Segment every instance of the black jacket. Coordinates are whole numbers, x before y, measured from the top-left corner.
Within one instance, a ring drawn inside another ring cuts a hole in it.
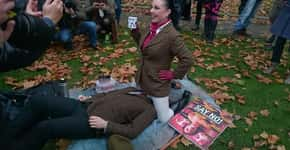
[[[16,24],[13,32],[11,36],[8,41],[4,43],[3,47],[0,47],[0,72],[8,71],[14,69],[27,66],[31,64],[42,55],[45,50],[46,50],[52,39],[55,31],[53,22],[48,18],[39,18],[25,14],[20,14],[15,18]]]

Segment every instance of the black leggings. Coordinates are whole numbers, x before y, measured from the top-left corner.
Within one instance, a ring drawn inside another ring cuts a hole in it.
[[[198,27],[200,24],[201,17],[202,15],[203,1],[204,0],[198,0],[196,6],[196,12],[195,23]]]
[[[275,63],[280,63],[280,61],[283,51],[286,41],[287,41],[286,38],[281,37],[277,37],[277,39],[273,47],[273,50],[272,57],[271,61]]]
[[[0,146],[6,150],[40,150],[49,139],[60,138],[69,138],[71,139],[88,138],[96,137],[96,133],[94,129],[90,128],[88,122],[88,116],[85,109],[81,105],[79,101],[69,99],[61,97],[48,96],[44,97],[34,96],[30,101],[25,112],[19,116],[13,121],[8,123],[0,134]]]

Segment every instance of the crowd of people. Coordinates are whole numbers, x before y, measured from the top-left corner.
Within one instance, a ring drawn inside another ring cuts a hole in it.
[[[290,25],[288,21],[289,21],[289,13],[290,1],[286,0],[274,0],[269,15],[269,20],[271,24],[270,32],[273,34],[265,41],[265,47],[273,50],[272,55],[271,61],[271,65],[262,72],[269,74],[273,73],[277,68],[280,63],[280,61],[286,41],[290,38],[290,33],[289,29]],[[223,0],[196,0],[195,8],[196,12],[195,19],[194,23],[192,27],[192,31],[194,32],[200,29],[200,22],[202,14],[202,9],[205,8],[204,25],[204,30],[202,35],[206,42],[209,44],[213,43],[216,28],[219,15],[219,10],[222,4]],[[261,0],[240,0],[240,4],[241,5],[237,6],[239,11],[238,13],[239,15],[233,26],[233,31],[232,35],[234,38],[242,36],[245,37],[250,36],[247,31],[247,29],[252,19],[255,15],[263,1]],[[174,1],[175,5],[179,5],[179,7],[174,6],[176,11],[179,15],[175,15],[174,24],[176,29],[180,30],[178,23],[178,19],[191,20],[191,11],[187,9],[192,5],[191,0],[183,0],[179,1]],[[288,75],[285,80],[285,84],[290,84],[290,75]]]
[[[136,28],[131,30],[131,34],[137,44],[140,51],[140,60],[136,78],[137,88],[131,88],[112,92],[106,95],[97,95],[85,101],[77,101],[63,97],[49,96],[45,97],[31,96],[24,113],[20,114],[15,120],[4,122],[1,117],[0,132],[0,147],[9,150],[40,150],[49,139],[59,138],[80,139],[97,137],[115,134],[129,138],[135,138],[156,118],[164,124],[175,114],[169,106],[169,94],[172,79],[182,79],[190,69],[193,62],[191,52],[187,49],[180,33],[179,19],[191,20],[192,0],[152,0],[151,9],[151,21],[147,29]],[[41,56],[52,42],[61,42],[68,51],[73,49],[72,37],[76,34],[84,34],[88,36],[89,46],[95,49],[99,44],[97,35],[115,32],[116,25],[120,23],[121,9],[121,0],[4,0],[0,0],[0,71],[2,72],[28,66]],[[271,31],[273,35],[266,41],[273,46],[272,65],[264,72],[270,74],[276,69],[280,61],[285,43],[290,37],[290,0],[276,0],[271,15]],[[219,13],[223,0],[197,0],[196,8],[197,12],[193,31],[199,30],[203,7],[205,9],[204,26],[204,38],[207,43],[213,43],[218,22]],[[233,36],[247,36],[247,27],[262,1],[258,0],[242,0],[239,9],[239,16],[234,25]],[[173,71],[171,64],[176,56],[179,60],[177,66]],[[141,94],[127,94],[136,90],[141,91]],[[290,75],[284,83],[290,84]]]

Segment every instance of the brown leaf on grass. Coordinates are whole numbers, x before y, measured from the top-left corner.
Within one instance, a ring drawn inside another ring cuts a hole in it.
[[[239,79],[243,76],[240,74],[235,74],[234,76]]]
[[[110,75],[111,71],[107,68],[104,68],[104,67],[100,69],[100,72],[105,75]]]
[[[238,94],[234,95],[236,96],[238,103],[243,104],[244,106],[245,102],[246,104],[245,97]]]
[[[231,53],[227,53],[223,55],[220,57],[224,60],[232,58],[231,57]]]
[[[221,77],[220,80],[223,84],[228,83],[233,83],[234,81],[234,80],[228,77]]]
[[[196,57],[202,56],[202,50],[196,49],[198,50],[193,51],[192,54],[193,58],[198,58]]]
[[[12,77],[5,77],[5,84],[10,85],[14,85],[15,83],[16,81],[17,83],[17,79],[16,79]]]
[[[72,142],[70,140],[62,139],[61,139],[57,141],[56,144],[58,150],[66,150],[70,144]]]
[[[178,148],[178,143],[182,140],[180,138],[176,139],[176,140],[171,143],[173,144],[170,144],[170,147],[176,149]]]
[[[280,78],[278,79],[273,79],[278,83],[283,84],[284,82],[284,80]]]
[[[85,55],[81,55],[80,58],[81,62],[89,62],[91,58],[91,56]]]
[[[268,133],[266,133],[265,131],[261,133],[260,136],[261,137],[264,139],[267,139],[269,137]]]
[[[269,110],[265,109],[263,110],[261,110],[260,113],[262,116],[267,117],[268,117],[270,113]]]
[[[191,71],[189,72],[194,73],[196,72],[194,71],[196,71],[194,67],[191,67]]]
[[[109,58],[107,57],[100,57],[99,60],[99,65],[103,65],[104,64],[108,61],[109,61]]]
[[[271,134],[273,135],[269,135],[267,139],[268,143],[271,144],[276,144],[280,138],[280,137],[277,136],[277,135]]]
[[[245,70],[241,70],[242,75],[245,77],[250,77],[250,75],[249,71]]]
[[[184,137],[182,137],[180,141],[184,146],[188,147],[188,146],[192,145],[192,142],[187,139]]]
[[[26,89],[32,87],[36,85],[36,82],[34,81],[24,81],[23,84],[23,88]]]
[[[245,147],[240,150],[251,150],[251,148]]]
[[[252,70],[256,70],[258,66],[258,64],[255,60],[255,56],[253,55],[246,55],[248,56],[244,57],[244,61],[251,69]]]
[[[286,150],[286,149],[285,145],[279,145],[275,148],[277,148],[277,150]]]
[[[231,149],[235,149],[235,145],[233,141],[232,140],[228,142],[227,148],[231,150]]]
[[[237,128],[237,126],[232,122],[230,123],[229,124],[229,128]]]
[[[252,126],[253,122],[253,120],[249,118],[245,117],[245,121],[248,126]]]
[[[256,134],[253,136],[253,140],[259,140],[260,138],[260,136]]]
[[[210,96],[214,98],[218,104],[221,104],[229,100],[233,100],[234,98],[235,97],[231,96],[227,93],[225,93],[219,90],[214,91],[216,92],[210,94]]]
[[[137,49],[136,47],[130,47],[132,48],[128,48],[128,51],[132,53],[134,53],[138,50]]]
[[[80,72],[84,74],[85,75],[93,75],[94,73],[94,68],[91,68],[87,66],[83,66],[80,68]]]
[[[125,83],[132,82],[133,78],[134,77],[137,70],[136,66],[129,63],[125,63],[127,64],[122,64],[124,65],[114,67],[112,70],[111,76],[115,79],[122,83]]]
[[[253,120],[257,120],[257,113],[252,111],[250,112],[249,112],[247,116],[251,119]]]
[[[74,84],[79,88],[79,87],[84,88],[95,86],[95,80],[90,80],[89,81],[88,76],[83,76],[82,79],[79,80],[79,81]]]
[[[216,68],[219,68],[224,66],[224,64],[219,62],[214,62],[216,63],[210,64],[206,67],[206,70],[212,70]]]
[[[254,147],[257,148],[267,145],[267,141],[265,140],[260,140],[258,141],[254,141]]]
[[[256,76],[256,77],[258,81],[263,83],[268,84],[272,83],[272,80],[260,74],[259,74],[257,75]]]
[[[234,115],[233,118],[235,120],[240,120],[241,118],[241,116],[239,115]]]
[[[221,77],[221,79],[217,79],[201,78],[196,78],[195,80],[199,83],[204,82],[205,86],[210,89],[216,90],[227,91],[229,90],[229,87],[224,84],[226,83],[230,83],[234,82],[231,78],[225,77]]]

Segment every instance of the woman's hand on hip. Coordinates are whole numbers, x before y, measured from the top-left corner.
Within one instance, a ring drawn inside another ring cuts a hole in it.
[[[160,70],[159,75],[159,79],[164,80],[170,80],[174,79],[175,76],[173,71],[169,70]]]

